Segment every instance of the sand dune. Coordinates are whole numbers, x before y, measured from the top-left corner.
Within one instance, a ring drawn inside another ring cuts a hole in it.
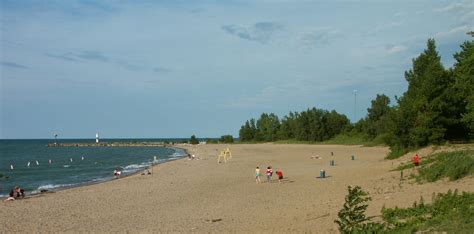
[[[474,192],[474,177],[469,177],[456,182],[443,181],[419,185],[409,180],[400,181],[400,172],[389,172],[407,157],[390,162],[383,159],[389,149],[381,147],[371,147],[328,145],[305,145],[241,144],[228,146],[232,151],[233,157],[229,162],[218,164],[216,149],[223,149],[226,145],[210,145],[186,146],[190,152],[199,156],[202,160],[191,160],[183,159],[156,166],[153,170],[155,174],[147,176],[137,175],[101,184],[70,189],[29,199],[12,202],[1,202],[0,207],[0,232],[83,232],[125,232],[272,232],[305,231],[323,233],[338,233],[337,225],[333,222],[342,206],[348,185],[359,185],[371,195],[373,199],[369,206],[369,214],[378,215],[383,205],[387,207],[409,207],[422,196],[429,202],[433,192],[445,192],[449,189],[457,189]],[[282,169],[285,176],[284,182],[279,185],[275,175],[271,183],[266,183],[263,175],[261,184],[256,184],[254,177],[255,167],[260,166],[263,171],[269,164],[275,169]],[[318,179],[320,169],[325,169],[328,177],[324,179]],[[337,166],[328,166],[331,159],[335,160]],[[309,159],[313,155],[319,155],[323,159]],[[351,160],[351,155],[355,155],[355,160]],[[333,158],[329,152],[334,152]]]

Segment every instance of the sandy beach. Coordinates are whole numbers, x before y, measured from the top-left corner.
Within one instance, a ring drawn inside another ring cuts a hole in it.
[[[211,145],[185,146],[190,153],[199,156],[200,160],[182,159],[155,166],[152,175],[136,175],[104,183],[65,190],[17,201],[0,203],[0,232],[237,232],[241,233],[270,232],[294,232],[339,233],[334,221],[343,204],[348,185],[359,185],[372,196],[368,211],[370,215],[379,215],[381,207],[409,207],[422,196],[430,203],[432,192],[445,192],[451,189],[474,192],[474,177],[470,176],[455,182],[441,181],[435,183],[417,184],[410,180],[400,180],[400,172],[391,170],[400,163],[409,160],[407,156],[392,161],[383,159],[389,150],[384,147],[373,147],[326,145],[237,144],[233,145]],[[285,179],[280,185],[275,174],[269,184],[263,175],[260,184],[255,183],[255,167],[260,166],[262,174],[270,164],[274,170],[282,169]],[[217,151],[229,147],[234,157],[226,163],[217,164]],[[318,178],[321,169],[326,170],[327,178]],[[420,155],[425,156],[432,149],[425,149]],[[330,159],[335,159],[336,166],[329,166]],[[318,154],[323,159],[310,159]],[[351,160],[351,155],[355,155],[355,160]],[[411,172],[405,171],[406,177]]]

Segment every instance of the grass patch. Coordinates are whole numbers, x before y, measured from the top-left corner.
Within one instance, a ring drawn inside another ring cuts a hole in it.
[[[400,157],[409,152],[407,149],[399,148],[391,148],[391,150],[385,158],[388,159],[396,159]]]
[[[433,195],[433,199],[432,204],[425,204],[422,197],[418,203],[415,202],[412,207],[404,209],[396,208],[382,208],[382,218],[387,229],[383,232],[390,233],[402,233],[425,232],[437,232],[460,233],[471,233],[474,228],[474,194],[465,192],[460,195],[456,189],[453,193],[450,189],[446,194],[441,194]]]
[[[420,175],[416,176],[417,181],[422,182],[426,181],[429,182],[433,182],[446,177],[451,181],[459,179],[474,173],[474,151],[456,151],[452,152],[448,152],[438,153],[429,157],[433,157],[432,163],[426,163],[426,165],[420,167],[418,171]]]
[[[423,157],[420,162],[420,167],[430,164],[436,160],[436,155],[429,155],[431,156]],[[413,168],[415,167],[411,160],[410,162],[403,163],[396,168],[391,171],[397,171],[404,170],[408,169]]]
[[[369,141],[367,140],[366,140],[363,134],[349,134],[351,135],[345,134],[340,134],[328,140],[319,143],[322,144],[331,144],[350,145],[363,145],[367,143]]]

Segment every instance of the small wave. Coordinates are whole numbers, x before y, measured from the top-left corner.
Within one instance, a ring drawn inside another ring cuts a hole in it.
[[[149,163],[142,163],[140,164],[132,164],[125,167],[124,167],[123,171],[124,173],[135,172],[141,169],[145,168],[149,166]]]
[[[67,187],[71,187],[77,184],[48,184],[46,185],[42,185],[37,188],[37,189],[32,191],[32,194],[36,194],[39,193],[43,190],[53,190],[58,188]]]
[[[63,165],[63,167],[68,168],[71,166],[69,165]]]

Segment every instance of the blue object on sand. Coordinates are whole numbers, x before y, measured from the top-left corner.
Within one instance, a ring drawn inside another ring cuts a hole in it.
[[[326,170],[321,169],[320,174],[320,178],[325,178],[325,174],[326,176],[325,171]]]

